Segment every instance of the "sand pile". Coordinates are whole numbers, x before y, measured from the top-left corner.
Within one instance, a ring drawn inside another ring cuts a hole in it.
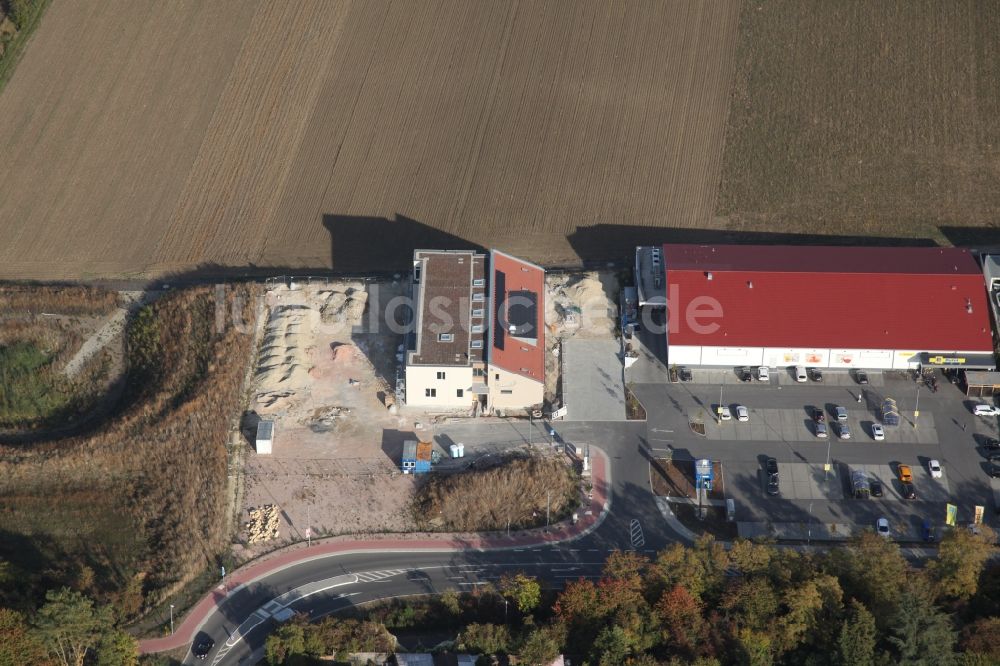
[[[309,308],[301,305],[282,305],[272,309],[263,340],[257,372],[257,378],[261,387],[265,389],[280,389],[284,390],[304,387],[308,383],[311,366],[308,349],[302,346],[300,332],[308,322]]]
[[[251,508],[249,511],[250,520],[244,525],[247,531],[247,541],[252,544],[263,541],[274,539],[278,537],[278,509],[276,505],[269,504],[261,507]]]
[[[553,275],[547,277],[546,314],[546,322],[551,331],[571,334],[578,333],[582,335],[607,335],[615,329],[615,307],[608,297],[609,290],[605,283],[614,279],[610,276],[600,276],[596,271],[582,274],[570,275]],[[609,293],[616,293],[613,289]]]

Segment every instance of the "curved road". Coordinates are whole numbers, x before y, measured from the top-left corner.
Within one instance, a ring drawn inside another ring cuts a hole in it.
[[[673,541],[687,541],[683,534],[674,531],[663,519],[650,492],[646,456],[646,423],[565,423],[558,429],[564,440],[594,444],[592,515],[583,515],[577,527],[556,526],[548,533],[526,533],[510,538],[476,538],[465,542],[451,537],[423,541],[381,540],[313,546],[311,550],[299,549],[234,572],[231,579],[200,602],[168,638],[142,641],[142,652],[156,652],[190,645],[204,635],[216,642],[207,663],[220,664],[257,663],[266,634],[276,626],[270,615],[284,608],[317,616],[363,602],[416,594],[439,593],[447,589],[463,590],[499,579],[506,572],[524,571],[557,587],[574,578],[596,576],[609,553],[617,549],[633,549],[651,554]],[[188,651],[184,663],[200,663]]]

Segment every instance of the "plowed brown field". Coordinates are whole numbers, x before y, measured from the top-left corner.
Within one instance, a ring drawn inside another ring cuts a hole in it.
[[[149,276],[207,265],[378,269],[399,267],[411,245],[469,242],[513,251],[547,264],[610,256],[631,244],[634,237],[602,226],[711,226],[733,70],[740,3],[679,0],[615,3],[600,0],[516,2],[319,0],[292,2],[228,0],[159,3],[148,0],[63,1],[53,3],[0,100],[0,277],[68,278]]]

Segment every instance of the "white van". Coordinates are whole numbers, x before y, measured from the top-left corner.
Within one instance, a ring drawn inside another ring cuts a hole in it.
[[[807,382],[808,378],[805,366],[795,366],[795,377],[797,382]]]

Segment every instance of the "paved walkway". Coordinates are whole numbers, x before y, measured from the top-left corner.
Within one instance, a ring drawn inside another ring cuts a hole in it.
[[[546,530],[539,529],[523,531],[510,536],[481,534],[439,534],[373,536],[369,538],[338,537],[316,542],[308,548],[302,543],[266,555],[233,572],[190,610],[177,625],[175,633],[167,637],[140,641],[140,652],[146,654],[176,649],[188,646],[201,625],[234,592],[251,583],[304,561],[373,550],[404,552],[416,551],[435,552],[497,550],[553,544],[577,539],[595,530],[603,521],[610,508],[611,478],[610,461],[603,450],[591,446],[592,462],[591,476],[592,490],[589,506],[585,507],[576,524],[565,522],[553,526]]]
[[[563,344],[563,391],[567,410],[566,421],[625,421],[626,417],[622,363],[619,357],[620,345],[619,341],[602,339],[592,340],[567,339]]]

